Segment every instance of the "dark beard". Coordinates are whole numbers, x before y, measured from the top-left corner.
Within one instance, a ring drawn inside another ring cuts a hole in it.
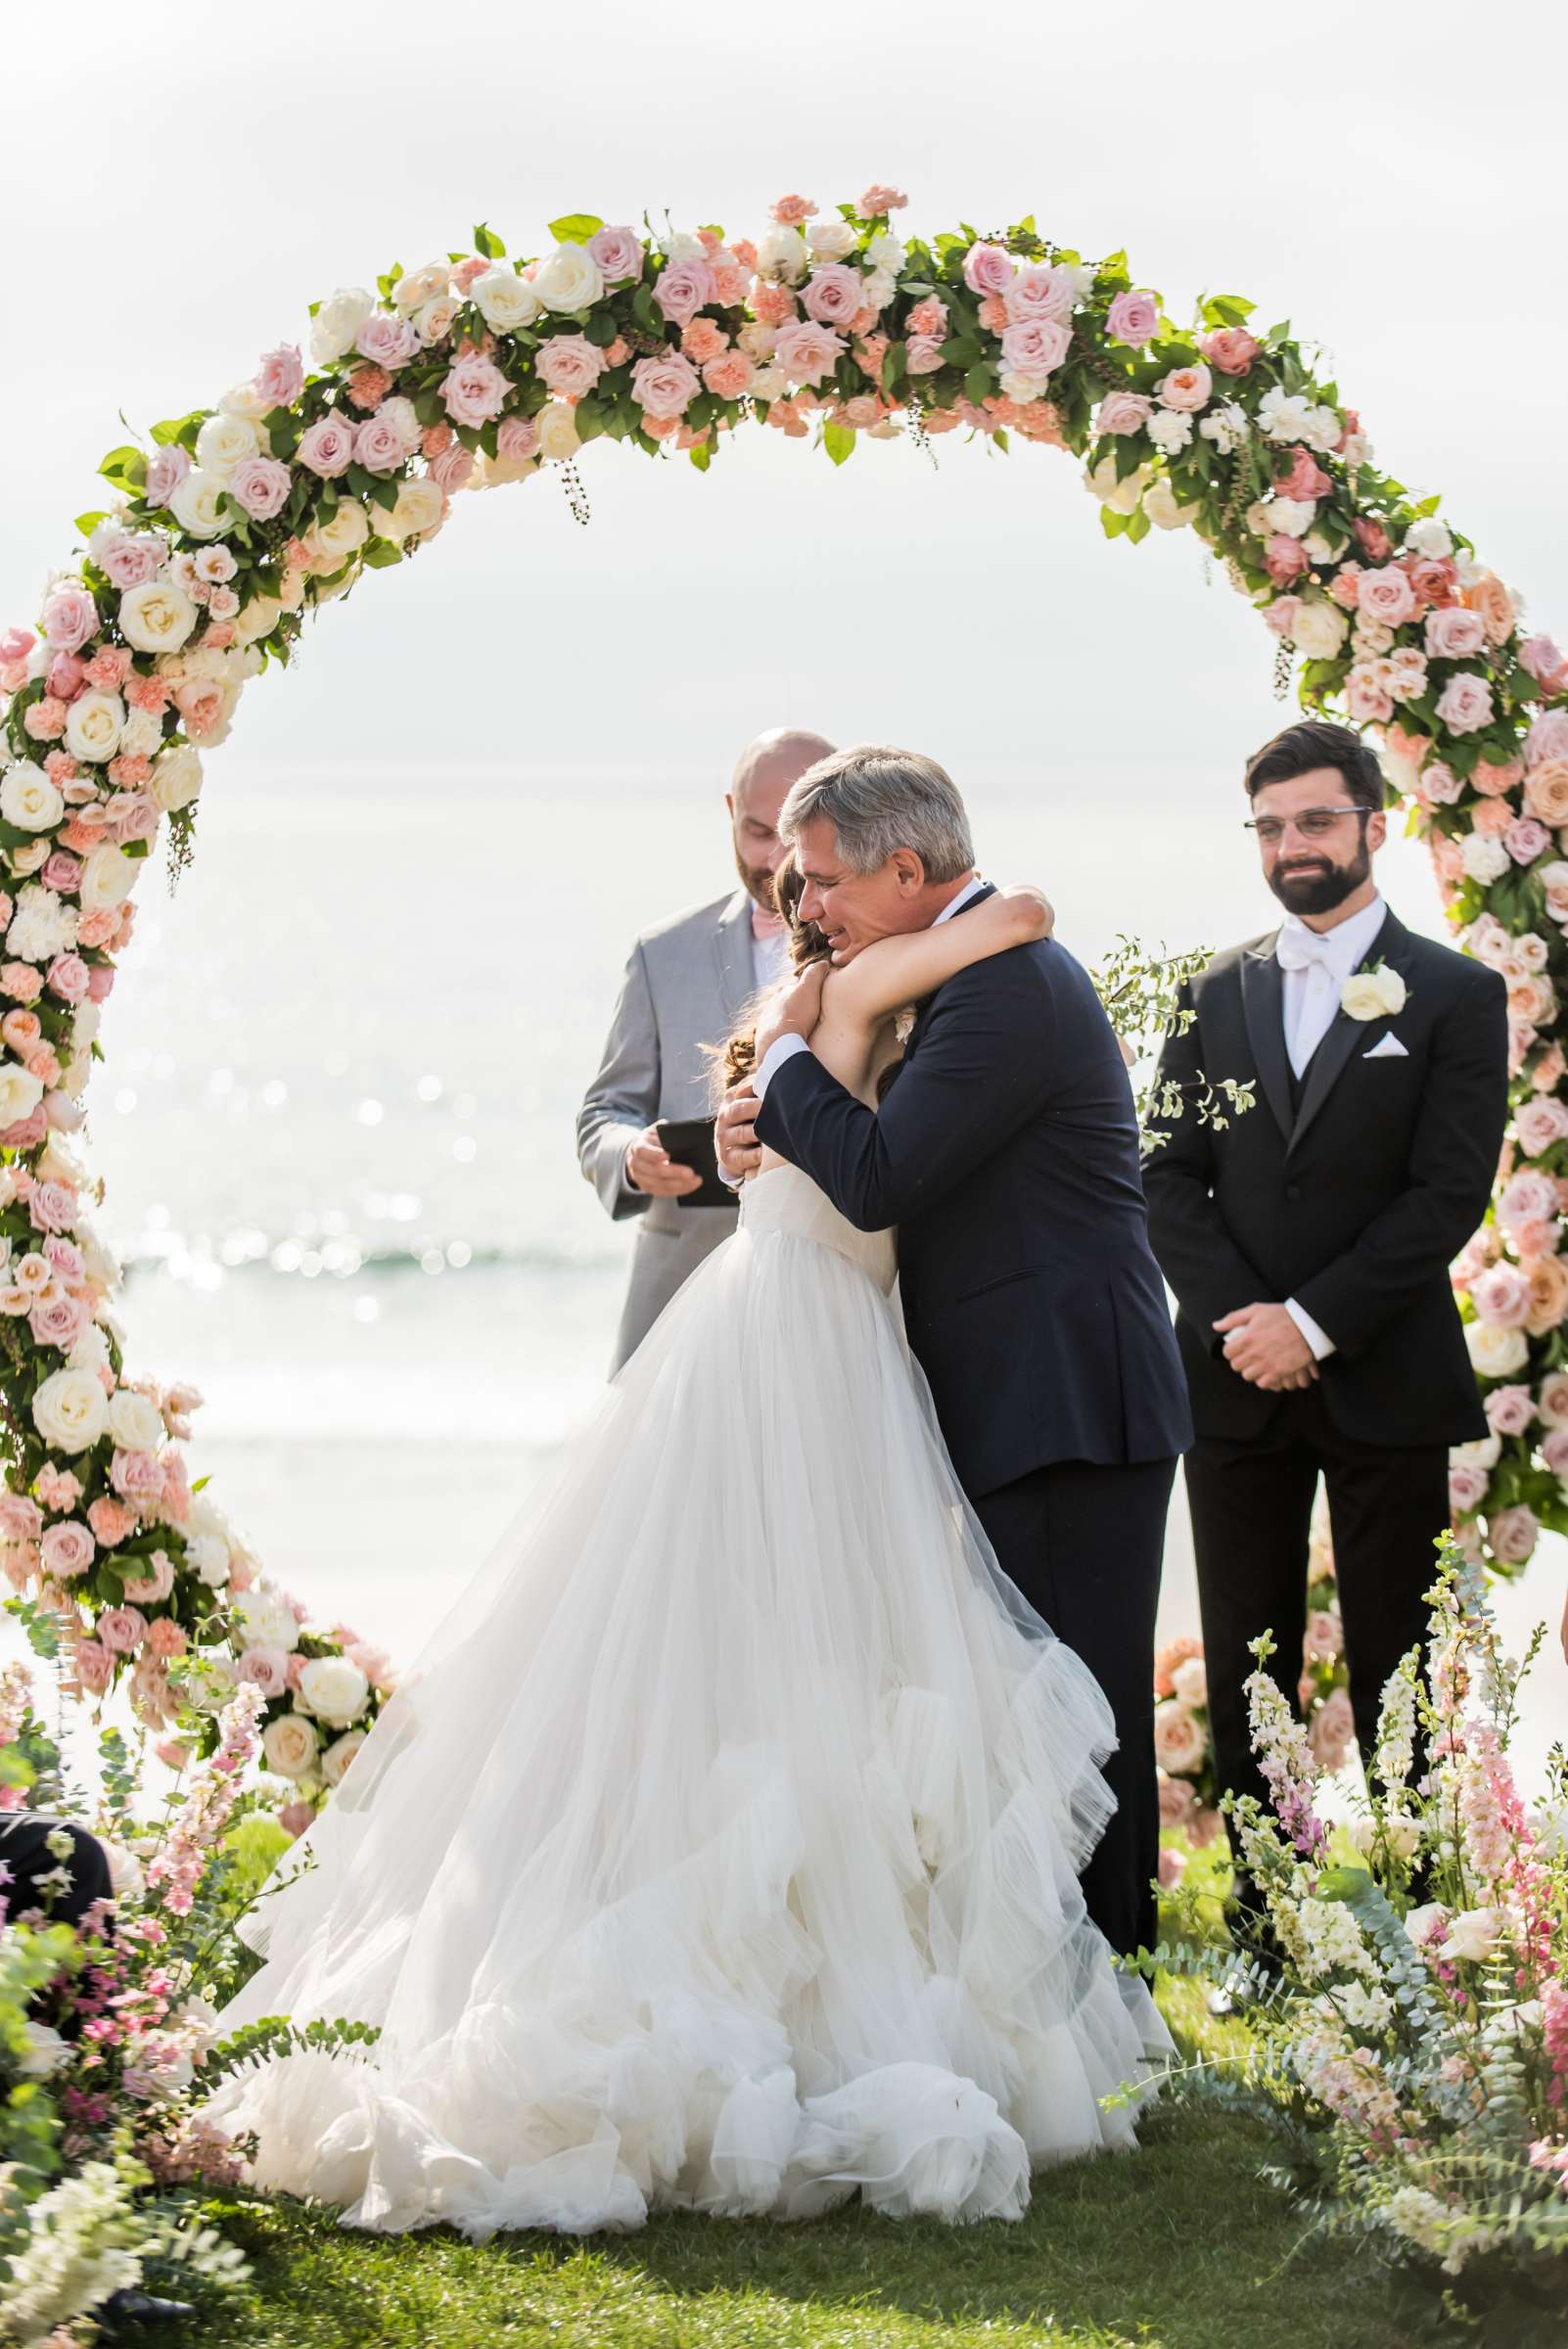
[[[1359,853],[1350,865],[1339,866],[1329,863],[1314,871],[1299,871],[1282,877],[1277,871],[1269,879],[1269,888],[1284,907],[1299,917],[1319,916],[1333,911],[1370,876],[1370,854],[1363,842]]]
[[[768,867],[749,867],[737,844],[734,851],[736,868],[744,889],[753,901],[764,911],[771,914],[777,911],[773,889],[773,876]]]

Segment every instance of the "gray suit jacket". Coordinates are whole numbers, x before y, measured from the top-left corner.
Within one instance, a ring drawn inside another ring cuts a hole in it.
[[[749,898],[739,889],[732,896],[656,926],[638,939],[631,952],[598,1074],[589,1087],[576,1123],[579,1165],[613,1219],[639,1218],[630,1279],[610,1374],[621,1368],[688,1275],[736,1226],[736,1212],[728,1208],[683,1208],[674,1200],[654,1200],[629,1188],[623,1175],[626,1148],[656,1118],[684,1119],[711,1115],[714,1105],[713,1066],[702,1047],[723,1044],[755,990]]]

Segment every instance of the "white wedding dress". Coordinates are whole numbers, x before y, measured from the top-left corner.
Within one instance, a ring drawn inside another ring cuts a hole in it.
[[[618,1380],[541,1503],[530,1505],[452,1614],[284,1872],[313,1856],[315,1867],[264,1896],[248,1934],[266,1959],[222,2019],[350,2017],[382,2028],[367,2056],[300,2051],[236,2073],[208,2107],[222,2129],[256,2138],[255,2183],[339,2205],[349,2226],[392,2232],[446,2221],[476,2239],[501,2229],[622,2230],[659,2207],[800,2218],[858,2193],[887,2214],[1017,2219],[1028,2204],[1031,2167],[1132,2142],[1131,2102],[1100,2100],[1148,2074],[1171,2046],[1142,1982],[1118,1975],[1084,1911],[1077,1874],[1112,1809],[1097,1765],[1114,1743],[1110,1709],[1087,1672],[1003,1579],[955,1480],[893,1300],[893,1236],[858,1234],[801,1172],[781,1166],[747,1185],[739,1231],[691,1279]]]

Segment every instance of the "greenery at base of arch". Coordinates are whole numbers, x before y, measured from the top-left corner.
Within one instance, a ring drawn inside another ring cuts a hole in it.
[[[312,304],[309,346],[272,349],[249,381],[106,456],[107,505],[77,518],[80,546],[29,624],[0,636],[0,1371],[8,1490],[0,1499],[0,1562],[32,1620],[58,1623],[75,1687],[93,1695],[127,1675],[140,1713],[209,1747],[236,1677],[263,1691],[265,1764],[291,1784],[283,1819],[297,1830],[351,1761],[391,1680],[384,1658],[282,1594],[182,1459],[196,1394],[129,1373],[113,1301],[118,1271],[91,1221],[99,1193],[74,1147],[104,1002],[134,922],[133,893],[165,821],[176,862],[187,857],[204,754],[227,738],[244,686],[292,652],[308,612],[424,550],[461,494],[558,470],[580,512],[579,452],[600,438],[706,466],[742,426],[777,430],[844,463],[867,440],[946,437],[1063,447],[1081,462],[1110,537],[1191,528],[1258,609],[1308,705],[1375,730],[1413,825],[1426,836],[1452,921],[1509,980],[1516,1122],[1494,1214],[1457,1271],[1494,1437],[1455,1462],[1456,1531],[1468,1550],[1517,1571],[1542,1525],[1568,1526],[1568,1267],[1558,1250],[1568,1180],[1568,1106],[1558,989],[1568,965],[1568,665],[1462,536],[1376,465],[1359,420],[1284,323],[1263,328],[1241,297],[1207,297],[1181,325],[1117,255],[1089,263],[1024,221],[989,237],[964,226],[927,241],[896,233],[900,193],[878,187],[832,210],[785,197],[756,242],[562,218],[542,258],[514,261],[485,225],[465,251]]]

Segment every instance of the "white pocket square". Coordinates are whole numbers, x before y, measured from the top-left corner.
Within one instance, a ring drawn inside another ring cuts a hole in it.
[[[1378,1042],[1361,1056],[1365,1059],[1384,1057],[1408,1057],[1407,1049],[1395,1034],[1389,1032]]]

